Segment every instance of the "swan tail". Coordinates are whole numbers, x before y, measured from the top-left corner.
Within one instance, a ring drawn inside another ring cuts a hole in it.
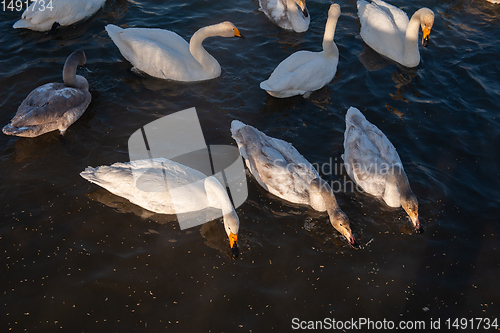
[[[236,132],[237,131],[247,125],[238,120],[233,120],[231,124],[231,132],[234,136]]]
[[[94,168],[89,166],[85,170],[80,173],[80,176],[92,183],[98,184],[99,186],[100,182],[99,180],[96,176],[96,175],[98,168]]]
[[[49,30],[51,25],[49,23],[39,24],[34,24],[30,21],[32,20],[24,19],[24,18],[15,22],[13,26],[11,26],[15,29],[21,29],[23,28],[38,31],[45,31]]]
[[[7,135],[17,136],[22,137],[35,137],[45,133],[45,131],[43,131],[43,126],[27,126],[17,127],[11,126],[12,123],[7,125],[2,128],[2,132]]]
[[[273,91],[275,90],[268,85],[268,80],[266,80],[260,83],[260,88],[267,91]]]
[[[350,107],[347,112],[346,117],[346,124],[348,128],[351,124],[352,125],[359,128],[364,128],[363,123],[366,122],[366,118],[364,116],[360,111],[360,110],[354,107]]]
[[[240,154],[245,160],[248,158],[245,147],[245,138],[239,130],[240,130],[247,126],[247,125],[242,122],[238,120],[233,120],[231,124],[231,133],[233,138],[236,142],[238,146],[240,153]]]
[[[105,26],[105,29],[108,34],[115,44],[119,45],[117,44],[120,42],[119,33],[125,29],[123,29],[113,24],[109,24]]]

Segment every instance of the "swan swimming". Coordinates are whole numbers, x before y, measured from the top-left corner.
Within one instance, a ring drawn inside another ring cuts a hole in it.
[[[331,81],[335,75],[339,58],[339,52],[337,47],[333,40],[338,19],[341,13],[339,4],[332,4],[329,9],[328,16],[323,39],[323,51],[319,52],[303,51],[299,51],[294,53],[281,62],[276,68],[268,79],[260,83],[261,89],[265,90],[272,96],[280,98],[284,98],[299,95],[306,97],[313,91],[320,89]]]
[[[359,246],[351,231],[349,220],[339,206],[330,185],[321,178],[315,168],[288,142],[270,137],[253,127],[236,120],[231,123],[231,132],[245,161],[248,168],[259,184],[266,190],[280,198],[298,204],[309,205],[314,209],[321,212],[327,211],[332,225],[339,233],[343,235],[352,247],[358,248]]]
[[[364,42],[377,52],[407,67],[417,67],[420,61],[420,55],[418,47],[418,43],[419,27],[423,32],[422,44],[425,48],[428,44],[429,37],[434,21],[434,13],[429,8],[421,8],[414,13],[410,20],[404,11],[381,0],[374,0],[370,3],[365,0],[358,0],[357,4],[361,27],[360,33]]]
[[[75,122],[85,111],[91,101],[91,95],[88,90],[89,86],[87,81],[84,77],[75,74],[78,65],[83,66],[86,62],[86,58],[85,53],[81,50],[76,50],[66,60],[63,70],[63,79],[64,83],[49,83],[41,86],[32,91],[23,101],[19,107],[14,117],[8,125],[4,126],[2,130],[4,134],[25,137],[35,137],[54,130],[59,130],[62,136],[69,126]]]
[[[234,25],[228,21],[202,28],[195,32],[188,43],[176,33],[168,30],[143,28],[132,28],[124,29],[111,24],[106,26],[105,29],[124,57],[138,69],[154,77],[188,82],[212,79],[221,75],[221,68],[217,60],[204,49],[202,43],[206,38],[214,36],[245,38]]]
[[[199,171],[173,161],[162,158],[147,159],[123,163],[115,163],[110,166],[88,167],[79,174],[87,180],[102,187],[112,193],[128,200],[132,203],[150,211],[161,214],[179,214],[199,211],[211,207],[222,211],[223,220],[233,256],[238,256],[238,244],[237,237],[239,229],[239,219],[228,196],[226,191],[217,179],[212,176],[208,177]],[[148,191],[140,190],[138,184],[146,184]],[[136,182],[133,171],[143,175]]]
[[[280,27],[287,30],[292,30],[299,33],[307,31],[310,23],[310,17],[307,9],[305,0],[259,0],[260,8],[271,21]]]
[[[416,231],[422,231],[418,217],[418,202],[411,189],[400,158],[395,148],[382,131],[368,121],[358,109],[350,107],[346,115],[346,128],[344,136],[344,153],[342,157],[348,175],[353,180],[367,193],[384,200],[389,207],[402,207],[408,214]]]
[[[30,5],[23,13],[21,19],[14,23],[13,28],[24,28],[39,31],[48,31],[52,29],[54,25],[67,26],[83,20],[93,15],[104,5],[106,0],[51,0],[51,5],[49,5],[49,0],[44,1],[33,1]]]

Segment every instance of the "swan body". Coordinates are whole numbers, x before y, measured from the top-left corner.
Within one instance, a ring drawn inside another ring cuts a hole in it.
[[[13,28],[24,28],[39,31],[49,31],[53,26],[56,23],[62,26],[67,26],[85,19],[93,15],[105,4],[105,0],[52,0],[52,8],[47,7],[50,1],[46,0],[45,2],[39,1],[32,2],[30,6],[22,13],[22,18],[13,24]]]
[[[260,8],[271,21],[280,27],[287,30],[292,30],[299,33],[307,31],[310,23],[310,17],[307,9],[305,0],[259,0]]]
[[[139,160],[123,163],[116,163],[110,166],[88,167],[79,174],[87,180],[104,188],[110,192],[126,199],[132,203],[153,212],[161,214],[179,214],[199,211],[210,207],[222,210],[225,229],[229,239],[233,255],[237,256],[238,247],[237,238],[239,227],[239,220],[225,190],[216,178],[209,177],[196,170],[170,160],[162,158],[156,158],[148,160]],[[135,180],[133,172],[142,175],[139,179]]]
[[[338,48],[333,41],[336,24],[341,12],[339,4],[332,4],[329,10],[323,41],[323,51],[319,52],[303,51],[299,51],[294,53],[280,63],[267,80],[261,82],[260,87],[274,97],[283,98],[299,95],[305,95],[306,98],[313,91],[320,89],[331,81],[336,73],[339,56]]]
[[[68,57],[63,68],[63,77],[64,83],[49,83],[41,86],[32,91],[23,101],[19,107],[14,117],[8,125],[4,126],[2,130],[4,134],[25,137],[35,137],[51,131],[59,130],[62,136],[68,127],[76,121],[85,111],[91,101],[91,95],[88,90],[89,86],[87,80],[83,77],[75,74],[78,65],[83,66],[86,62],[86,58],[83,50],[77,50]]]
[[[381,199],[390,207],[403,207],[410,217],[416,230],[420,230],[420,224],[418,218],[418,202],[411,189],[400,158],[395,148],[383,132],[374,125],[367,121],[363,114],[356,108],[350,107],[346,115],[346,128],[344,136],[344,152],[342,156],[347,173],[365,192]]]
[[[288,142],[270,137],[253,127],[236,120],[231,123],[232,137],[236,140],[240,153],[245,160],[246,165],[259,184],[266,190],[284,200],[299,204],[308,205],[318,211],[327,211],[329,215],[332,226],[342,234],[353,247],[359,247],[351,231],[349,221],[338,205],[333,192],[328,183],[321,179],[315,168]]]
[[[422,45],[427,46],[428,42],[428,38],[434,22],[434,14],[429,8],[422,8],[416,11],[409,20],[405,12],[396,7],[381,0],[374,0],[370,3],[365,0],[358,0],[357,4],[361,27],[361,36],[365,43],[377,52],[407,67],[417,67],[420,61],[420,54],[418,48],[418,41],[419,27],[423,32]]]
[[[123,29],[114,25],[107,25],[105,29],[124,57],[134,65],[134,67],[154,77],[185,82],[207,80],[220,76],[221,72],[220,66],[216,59],[205,50],[201,43],[208,37],[214,36],[231,37],[243,37],[235,26],[230,22],[225,22],[199,29],[192,37],[189,44],[175,32],[161,29],[133,28]]]

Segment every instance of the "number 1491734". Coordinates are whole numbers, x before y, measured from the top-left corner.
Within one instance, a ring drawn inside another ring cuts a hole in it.
[[[2,0],[1,2],[3,11],[21,11],[27,8],[31,5],[30,11],[44,11],[48,10],[52,12],[53,8],[52,0]]]

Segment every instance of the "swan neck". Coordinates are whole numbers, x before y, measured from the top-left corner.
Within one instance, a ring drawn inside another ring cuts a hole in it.
[[[200,29],[194,33],[190,40],[189,45],[190,52],[196,60],[202,67],[206,71],[220,71],[220,67],[218,63],[213,56],[210,55],[205,49],[202,44],[204,40],[208,37],[215,36],[219,34],[217,26],[209,26]]]
[[[81,60],[77,54],[73,53],[67,59],[64,66],[63,71],[63,81],[65,86],[77,88],[85,88],[82,79],[87,82],[83,77],[79,76],[77,77],[76,73],[77,67]]]
[[[335,43],[334,42],[334,38],[336,26],[338,21],[338,17],[329,17],[326,24],[325,29],[323,41],[323,49],[324,53],[328,56],[338,56],[338,49]]]
[[[294,14],[299,12],[297,5],[294,0],[288,0],[286,1],[287,11]]]
[[[418,47],[418,38],[420,25],[421,15],[421,11],[419,10],[414,13],[410,20],[406,31],[404,45],[404,55],[405,59],[409,60],[413,60],[418,65],[420,58]]]
[[[413,192],[412,192],[405,172],[403,168],[400,164],[396,164],[389,169],[387,181],[388,181],[396,185],[400,195],[400,202],[408,201],[410,197],[414,196]]]
[[[226,190],[222,186],[216,179],[212,177],[208,177],[205,181],[205,190],[207,194],[208,201],[209,201],[212,207],[221,209],[223,216],[229,215],[236,214],[232,204],[228,196]]]
[[[338,215],[341,211],[334,194],[332,189],[328,183],[319,177],[314,179],[311,183],[311,191],[317,192],[321,197],[324,203],[324,206],[329,216],[331,221],[333,221],[334,217]]]

